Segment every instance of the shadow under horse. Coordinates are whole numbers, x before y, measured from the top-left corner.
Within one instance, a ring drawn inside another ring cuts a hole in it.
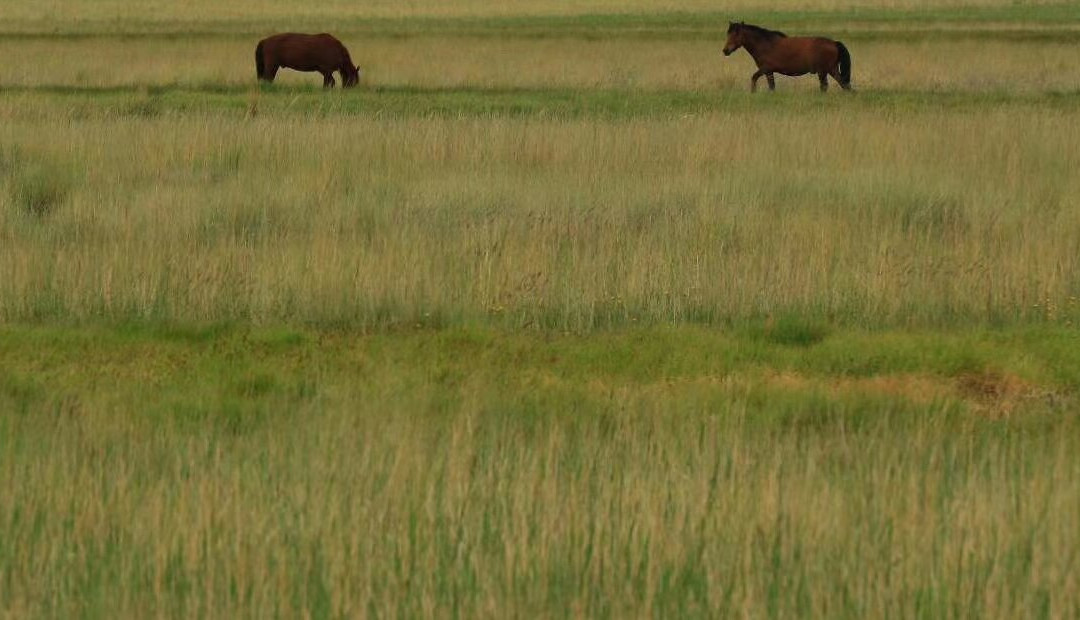
[[[822,93],[828,90],[827,76],[832,76],[844,90],[851,90],[851,56],[843,43],[820,37],[789,37],[781,32],[739,22],[730,24],[723,53],[727,57],[743,46],[752,57],[759,68],[751,77],[751,92],[756,92],[758,79],[765,75],[770,90],[775,90],[774,73],[790,76],[799,76],[812,73],[818,76]]]
[[[304,72],[318,72],[322,74],[324,87],[331,88],[335,85],[334,72],[339,71],[345,88],[358,85],[360,68],[353,65],[349,52],[341,42],[330,34],[316,34],[282,33],[265,38],[258,43],[255,52],[255,62],[258,79],[272,83],[278,70],[282,67]]]

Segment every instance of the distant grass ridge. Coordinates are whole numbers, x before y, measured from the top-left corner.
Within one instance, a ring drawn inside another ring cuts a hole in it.
[[[1001,37],[1049,37],[1075,41],[1080,35],[1080,10],[1071,2],[1019,5],[945,7],[910,9],[857,7],[838,10],[788,10],[734,9],[727,11],[673,11],[632,13],[590,13],[574,15],[515,15],[436,17],[417,15],[406,17],[338,17],[333,20],[333,32],[344,35],[391,37],[448,36],[631,38],[722,38],[729,19],[782,26],[787,30],[817,30],[857,38],[899,38],[932,36]],[[260,35],[288,24],[292,30],[325,30],[329,25],[326,19],[305,14],[261,18],[251,13],[226,19],[213,16],[184,19],[129,18],[123,15],[51,22],[8,20],[0,28],[0,36],[40,36],[53,37],[115,35],[128,36],[181,36]],[[1019,26],[1002,33],[1001,25]]]

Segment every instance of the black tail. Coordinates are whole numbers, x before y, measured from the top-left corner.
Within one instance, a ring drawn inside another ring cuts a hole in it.
[[[258,79],[265,79],[265,70],[263,52],[263,43],[261,40],[257,45],[255,52],[255,65]]]
[[[837,41],[836,44],[838,51],[839,59],[839,71],[842,82],[845,86],[850,85],[852,76],[851,69],[851,57],[849,51],[843,43]]]

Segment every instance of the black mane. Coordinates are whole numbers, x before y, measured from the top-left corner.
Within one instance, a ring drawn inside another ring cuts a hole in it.
[[[775,30],[770,30],[759,26],[742,23],[733,23],[729,28],[729,33],[733,31],[737,28],[747,29],[759,35],[772,38],[773,37],[788,37],[785,33]]]

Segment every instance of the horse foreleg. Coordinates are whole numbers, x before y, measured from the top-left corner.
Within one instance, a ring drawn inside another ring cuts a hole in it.
[[[336,82],[331,71],[327,73],[323,73],[324,81],[324,85],[323,83],[324,88],[333,88]]]
[[[775,85],[774,74],[771,72],[765,75],[770,92],[771,91],[775,91]]]
[[[820,85],[821,92],[827,92],[828,89],[827,74],[823,72],[818,74]]]
[[[762,70],[758,70],[758,71],[754,73],[751,79],[751,91],[752,93],[756,92],[757,88],[757,83],[761,76],[766,75],[766,72]]]

